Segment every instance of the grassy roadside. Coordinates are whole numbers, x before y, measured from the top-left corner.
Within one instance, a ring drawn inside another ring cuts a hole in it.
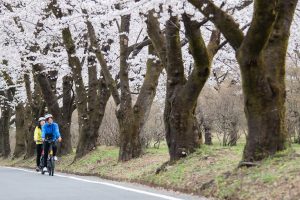
[[[69,155],[61,158],[57,165],[57,170],[70,173],[99,176],[108,179],[142,183],[143,184],[162,187],[175,190],[222,199],[300,199],[300,145],[294,145],[289,149],[261,162],[259,166],[250,168],[236,169],[238,163],[242,157],[243,143],[235,147],[222,147],[218,145],[206,146],[196,152],[188,157],[179,161],[174,166],[169,166],[159,174],[155,174],[156,169],[169,159],[166,146],[163,146],[159,149],[149,148],[143,157],[128,162],[122,163],[117,163],[118,151],[117,147],[100,147],[83,158],[72,164],[74,154]],[[34,167],[34,158],[26,160],[18,159],[0,160],[0,165],[26,167]]]

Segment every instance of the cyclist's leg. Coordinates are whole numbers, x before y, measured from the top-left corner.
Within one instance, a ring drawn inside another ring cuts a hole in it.
[[[50,144],[48,142],[44,142],[44,165],[42,166],[47,167],[47,163],[49,150]]]
[[[55,141],[52,145],[53,155],[54,156],[56,156],[57,150],[57,146]]]
[[[41,166],[40,165],[40,160],[43,147],[43,145],[41,144],[37,144],[36,147],[37,154],[36,161],[37,167]]]

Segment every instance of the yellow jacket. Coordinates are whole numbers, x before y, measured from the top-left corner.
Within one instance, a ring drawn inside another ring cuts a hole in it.
[[[42,131],[38,126],[35,128],[34,135],[34,140],[36,143],[37,144],[43,144],[42,139]]]

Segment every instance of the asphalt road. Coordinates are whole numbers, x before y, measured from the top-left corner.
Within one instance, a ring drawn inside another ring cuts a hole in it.
[[[24,169],[0,167],[0,199],[3,200],[76,200],[161,200],[165,199],[170,200],[177,200],[184,199],[191,200],[198,199],[205,200],[205,198],[196,197],[168,191],[155,189],[137,184],[126,183],[122,183],[104,180],[96,177],[88,177],[69,175],[60,173],[56,173],[53,177],[46,175],[42,175],[34,171]]]

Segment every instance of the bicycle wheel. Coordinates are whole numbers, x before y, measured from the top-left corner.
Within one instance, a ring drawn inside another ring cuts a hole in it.
[[[50,157],[48,161],[48,167],[47,165],[49,176],[51,176],[52,170],[52,157]]]
[[[54,176],[55,162],[54,158],[52,158],[52,166],[51,175]]]
[[[49,176],[53,176],[54,174],[54,165],[55,167],[54,159],[52,156],[49,161],[49,170],[48,168],[49,172]]]

